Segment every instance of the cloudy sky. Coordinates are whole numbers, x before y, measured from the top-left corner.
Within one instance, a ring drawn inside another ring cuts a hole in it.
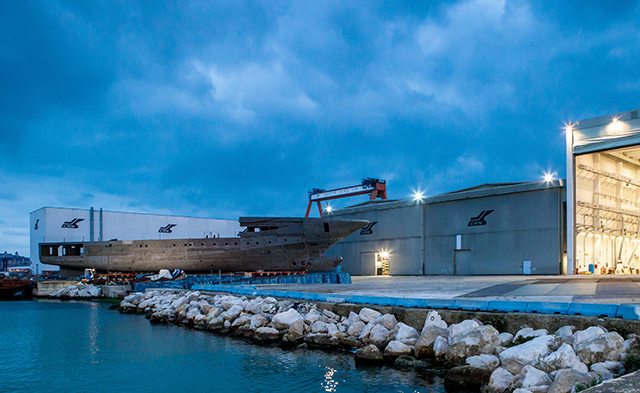
[[[638,108],[640,56],[639,4],[635,1],[510,0],[420,1],[151,1],[48,1],[4,0],[0,6],[0,250],[29,255],[29,213],[43,206],[72,207],[237,219],[241,215],[303,215],[310,187],[332,188],[358,184],[365,176],[387,179],[389,198],[407,198],[417,188],[431,195],[484,183],[538,180],[546,170],[565,175],[563,123]],[[362,203],[363,196],[342,203]]]

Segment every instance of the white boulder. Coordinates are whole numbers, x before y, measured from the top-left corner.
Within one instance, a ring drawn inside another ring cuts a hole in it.
[[[496,368],[491,375],[490,380],[487,386],[487,391],[493,393],[501,393],[511,391],[512,387],[516,380],[516,376],[515,376],[505,369],[501,367]]]
[[[449,340],[458,335],[464,332],[469,330],[481,326],[476,320],[465,320],[459,323],[451,325],[447,329],[449,333]]]
[[[389,357],[393,357],[395,358],[401,356],[411,356],[412,352],[411,348],[405,344],[399,341],[396,340],[388,342],[390,343],[385,347],[384,352],[384,356]]]
[[[522,344],[512,347],[500,352],[499,357],[504,368],[513,374],[519,374],[525,365],[530,364],[539,359],[545,357],[551,352],[550,350],[555,342],[555,336],[549,335],[544,335]]]
[[[356,337],[360,336],[366,325],[361,321],[358,320],[348,327],[347,331],[346,333],[350,336]]]
[[[315,322],[319,320],[321,314],[315,309],[311,309],[304,318],[304,322],[307,324],[311,325]]]
[[[244,307],[238,304],[235,304],[229,308],[224,312],[220,315],[222,315],[224,320],[232,322],[243,312],[244,308]]]
[[[328,333],[328,324],[322,321],[318,320],[317,320],[311,324],[311,329],[312,333],[318,334],[319,333]]]
[[[625,350],[624,345],[624,339],[616,332],[610,332],[597,335],[582,341],[576,346],[574,342],[574,349],[582,361],[588,365],[606,361],[616,361]]]
[[[276,329],[280,330],[289,328],[291,324],[298,320],[303,320],[302,316],[294,309],[289,309],[288,311],[277,314],[273,316],[272,321],[272,326]]]
[[[538,369],[531,365],[526,365],[518,375],[517,378],[521,387],[526,388],[545,385],[548,386],[552,383],[552,381],[548,374]]]
[[[557,351],[551,353],[540,360],[537,365],[540,369],[546,372],[551,372],[559,369],[570,368],[580,362],[579,358],[576,354],[571,346],[564,342]]]
[[[438,359],[445,357],[449,349],[448,342],[447,338],[446,338],[442,336],[437,336],[434,341],[433,344],[433,349],[434,357]]]
[[[584,330],[575,332],[572,337],[573,337],[573,343],[572,343],[574,350],[577,350],[577,347],[582,343],[606,332],[602,327],[598,326],[592,326]]]
[[[367,323],[374,320],[382,315],[381,313],[375,310],[368,308],[365,307],[360,310],[359,317],[360,318],[362,322]]]
[[[414,345],[419,336],[420,336],[417,330],[412,327],[401,322],[396,325],[394,330],[395,332],[395,340],[399,341],[407,345]],[[388,329],[386,325],[385,328]]]
[[[504,347],[505,347],[512,343],[514,338],[514,335],[510,333],[504,332],[505,333],[500,333],[498,337],[500,341],[500,345]]]
[[[540,329],[536,330],[527,327],[522,329],[517,332],[513,339],[515,341],[519,339],[526,339],[532,337],[537,337],[545,335],[548,335],[548,331],[545,329]]]
[[[398,322],[396,318],[393,314],[384,314],[374,320],[374,323],[379,324],[383,326],[387,329],[389,330],[393,330],[396,326]]]
[[[462,332],[454,336],[453,338],[449,337],[449,350],[447,354],[447,360],[455,364],[462,364],[464,360],[470,356],[493,353],[494,348],[500,343],[498,338],[499,332],[493,327],[488,325],[486,326],[478,326]]]
[[[429,326],[434,325],[440,328],[445,329],[448,327],[446,321],[442,320],[441,316],[439,315],[437,311],[433,310],[428,313],[428,314],[425,320],[425,322],[423,327],[422,332]]]
[[[381,325],[375,325],[370,331],[368,339],[370,343],[375,345],[380,348],[384,347],[388,340],[390,333],[390,331]]]
[[[255,314],[251,316],[250,325],[250,329],[255,330],[261,327],[263,327],[267,326],[269,322],[267,318],[261,314]]]
[[[477,368],[492,369],[490,370],[497,368],[500,364],[500,360],[497,356],[486,354],[480,354],[482,355],[471,356],[466,359],[466,364]]]

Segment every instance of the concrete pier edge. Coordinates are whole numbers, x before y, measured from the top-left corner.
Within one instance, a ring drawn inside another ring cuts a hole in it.
[[[251,296],[270,296],[313,301],[360,304],[401,307],[473,311],[508,312],[518,312],[559,315],[572,315],[617,318],[629,320],[640,320],[640,305],[626,305],[595,303],[580,303],[511,301],[503,301],[471,299],[426,299],[355,295],[327,293],[318,293],[259,288],[255,286],[203,284],[192,286],[192,290],[198,290],[228,293]]]

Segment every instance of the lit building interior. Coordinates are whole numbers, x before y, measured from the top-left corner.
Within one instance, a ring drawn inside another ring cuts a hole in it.
[[[568,129],[572,138],[573,151],[570,156],[569,173],[573,172],[573,202],[569,208],[569,243],[573,243],[575,273],[590,274],[640,274],[640,123],[637,110],[579,122]]]

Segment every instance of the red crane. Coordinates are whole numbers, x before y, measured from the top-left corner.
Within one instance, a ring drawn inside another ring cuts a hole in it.
[[[370,200],[374,200],[379,197],[384,200],[387,200],[386,187],[386,181],[372,178],[365,178],[360,185],[358,185],[330,190],[318,189],[315,188],[309,191],[309,200],[305,216],[305,219],[309,217],[310,210],[313,203],[317,203],[318,209],[321,217],[323,217],[321,201],[350,197],[358,195],[370,194]]]

